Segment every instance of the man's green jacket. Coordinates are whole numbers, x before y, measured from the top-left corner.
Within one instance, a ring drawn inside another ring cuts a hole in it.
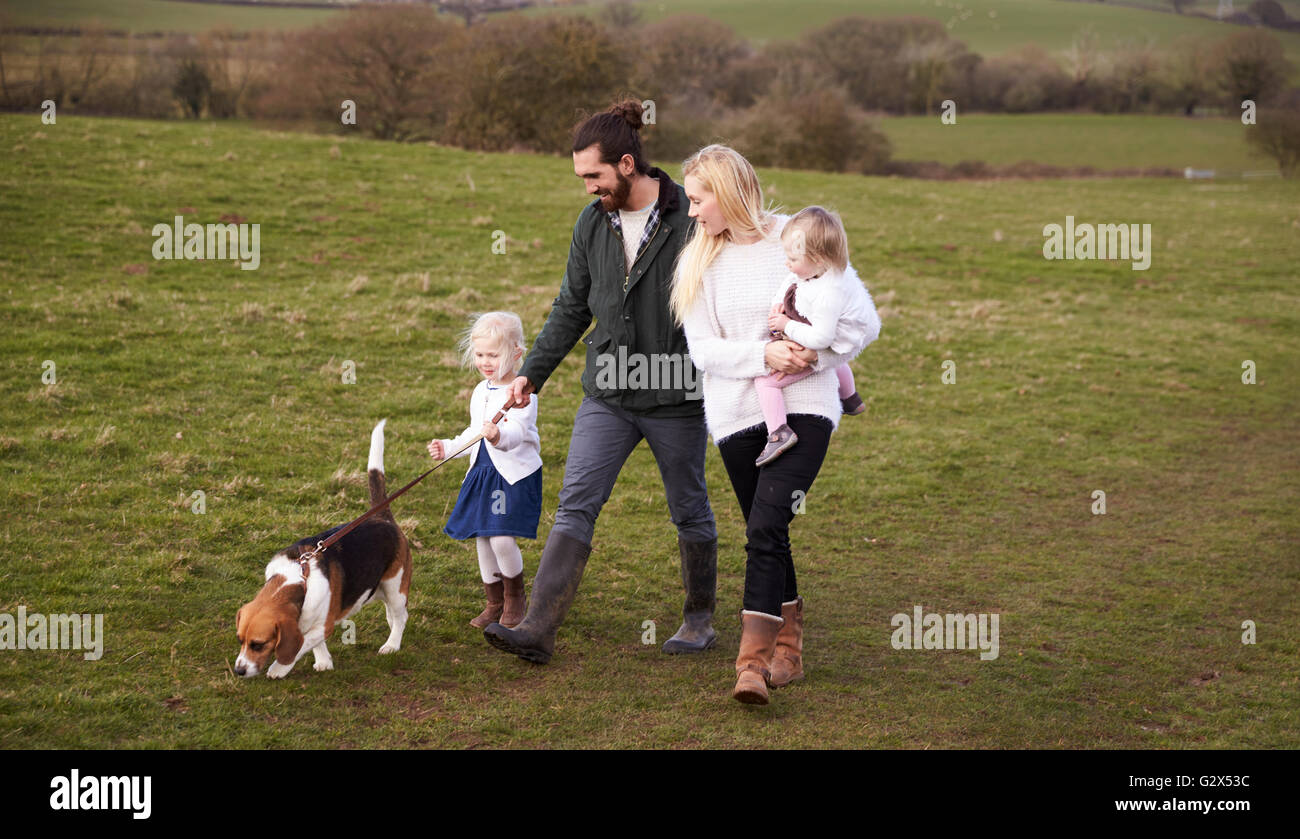
[[[690,361],[684,333],[674,321],[668,305],[676,260],[693,227],[684,190],[662,171],[652,166],[647,173],[659,181],[658,220],[652,221],[653,231],[628,272],[622,236],[611,222],[599,198],[582,211],[574,227],[566,271],[553,307],[519,374],[528,378],[538,391],[581,337],[587,347],[586,368],[582,378],[584,392],[634,413],[661,416],[688,416],[702,414],[700,375]],[[596,325],[583,337],[594,319]]]

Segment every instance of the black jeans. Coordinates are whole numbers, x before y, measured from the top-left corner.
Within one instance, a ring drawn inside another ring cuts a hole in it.
[[[766,443],[765,426],[733,435],[722,441],[719,450],[747,523],[747,558],[743,605],[745,609],[780,616],[782,603],[794,600],[798,596],[796,579],[788,533],[795,509],[816,478],[827,451],[833,427],[829,420],[818,415],[788,415],[787,423],[798,436],[798,443],[762,469],[753,464]]]

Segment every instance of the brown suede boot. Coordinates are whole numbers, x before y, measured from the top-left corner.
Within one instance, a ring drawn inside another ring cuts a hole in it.
[[[769,701],[767,682],[770,672],[770,666],[778,634],[784,622],[782,618],[754,611],[741,610],[742,634],[739,653],[736,662],[737,681],[733,693],[733,698],[745,704],[767,705]]]
[[[487,605],[479,615],[470,621],[470,625],[481,630],[501,618],[504,604],[503,583],[499,581],[491,583],[484,583],[487,600]]]
[[[769,683],[772,688],[783,687],[803,677],[802,660],[803,626],[803,599],[800,595],[795,600],[782,604],[782,615],[784,623],[777,637],[775,650],[772,661]]]
[[[504,588],[504,609],[499,618],[498,622],[504,627],[513,628],[522,621],[526,612],[526,603],[524,587],[524,575],[522,571],[515,577],[502,577]]]

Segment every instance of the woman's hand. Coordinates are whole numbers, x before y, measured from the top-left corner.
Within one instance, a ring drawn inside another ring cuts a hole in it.
[[[440,440],[431,440],[428,445],[428,450],[432,458],[439,461],[445,459],[442,444]]]
[[[775,341],[767,344],[764,353],[764,359],[767,366],[779,374],[794,374],[802,372],[812,363],[816,361],[817,355],[815,351],[809,350],[792,341]]]
[[[808,349],[797,343],[798,342],[788,341],[790,344],[796,356],[804,360],[810,366],[818,361],[818,355],[817,351]]]
[[[490,444],[495,445],[500,437],[500,433],[498,427],[490,421],[485,421],[483,427],[482,431],[484,439]]]

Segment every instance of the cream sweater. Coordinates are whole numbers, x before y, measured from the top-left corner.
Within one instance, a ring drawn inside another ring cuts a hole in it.
[[[533,393],[528,406],[509,409],[498,426],[499,437],[496,443],[487,445],[486,450],[493,465],[509,485],[513,485],[542,466],[537,419],[538,396]],[[455,452],[480,433],[484,422],[491,419],[503,407],[509,392],[508,385],[490,385],[485,378],[479,382],[471,397],[471,424],[453,440],[441,440],[445,455]],[[466,477],[476,461],[480,446],[476,445],[457,456],[471,458]]]
[[[773,296],[788,278],[784,251],[779,235],[790,216],[777,213],[774,229],[769,238],[747,245],[728,243],[704,273],[702,288],[683,325],[692,361],[702,373],[705,419],[715,444],[734,434],[764,424],[753,379],[768,372],[764,362],[764,350],[770,339],[767,322]],[[844,274],[846,288],[860,289],[864,299],[855,307],[866,314],[867,326],[860,344],[843,354],[821,349],[812,375],[783,389],[787,414],[808,414],[826,417],[836,428],[842,413],[835,368],[853,358],[879,335],[880,321],[870,296],[850,264]]]

